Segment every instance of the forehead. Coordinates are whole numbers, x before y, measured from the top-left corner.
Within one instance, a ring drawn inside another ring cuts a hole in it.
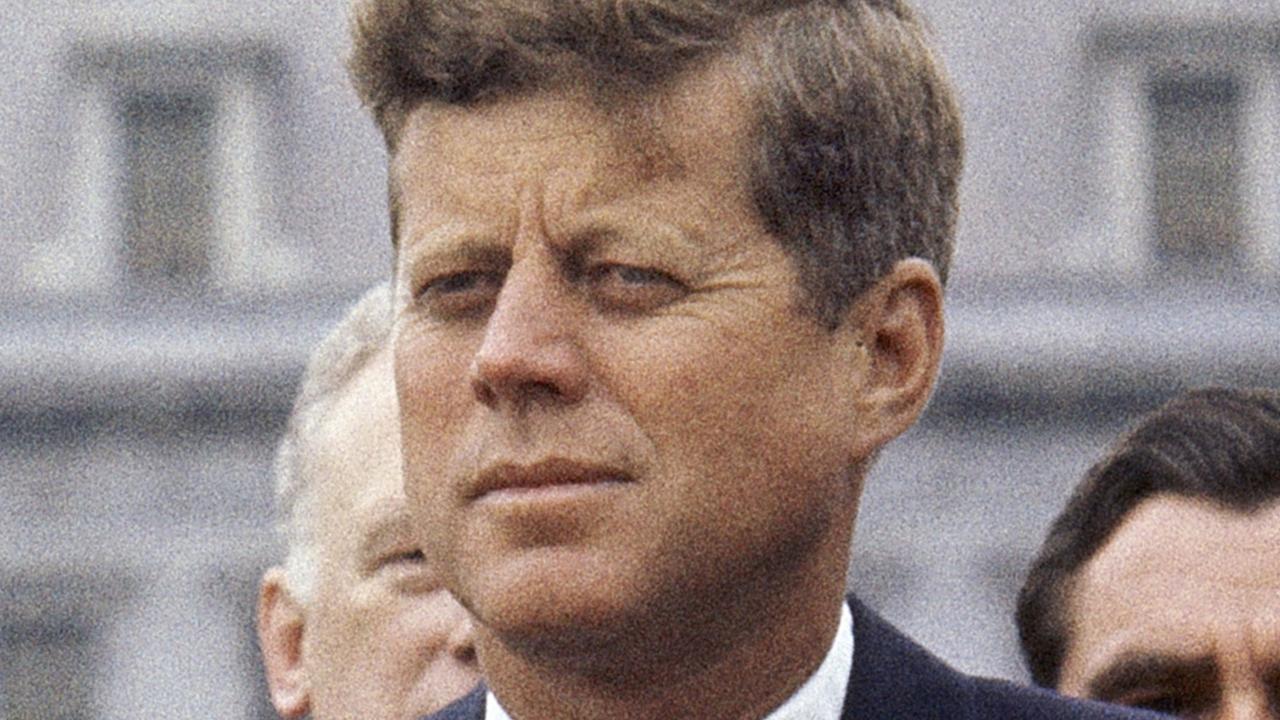
[[[656,180],[685,177],[690,172],[707,186],[741,183],[747,121],[745,91],[739,75],[725,59],[682,75],[644,95],[602,97],[583,83],[568,82],[546,89],[465,106],[427,104],[410,113],[391,167],[392,188],[398,212],[486,210],[495,197],[506,197],[516,190],[512,181],[579,184],[577,201],[587,204]]]
[[[1121,653],[1137,649],[1186,656],[1208,656],[1239,637],[1270,638],[1271,651],[1280,658],[1280,504],[1273,504],[1253,514],[1238,513],[1201,500],[1172,496],[1158,496],[1137,505],[1095,557],[1083,567],[1071,593],[1070,605],[1073,628],[1070,656],[1100,665]]]

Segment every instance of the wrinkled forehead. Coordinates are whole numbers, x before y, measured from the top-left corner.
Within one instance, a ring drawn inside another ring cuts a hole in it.
[[[1137,651],[1180,657],[1213,657],[1234,644],[1240,648],[1262,639],[1262,649],[1280,661],[1280,503],[1252,512],[1238,512],[1201,499],[1159,494],[1135,507],[1094,557],[1086,563],[1071,584],[1068,606],[1072,629],[1069,655],[1093,665],[1107,665],[1110,657]]]
[[[412,184],[411,176],[425,168],[444,165],[464,168],[470,174],[485,175],[486,165],[511,165],[511,153],[538,146],[539,142],[565,142],[580,147],[594,147],[614,165],[626,165],[640,182],[682,177],[692,169],[728,163],[745,182],[747,137],[750,130],[748,86],[732,59],[716,59],[651,88],[630,87],[602,90],[586,81],[569,79],[560,84],[467,104],[424,103],[409,114],[389,166],[389,191],[394,241],[397,249],[402,245],[401,226],[406,203],[406,186]],[[519,104],[529,109],[527,123],[510,123],[508,109]]]
[[[1130,511],[1101,548],[1082,570],[1082,577],[1091,578],[1095,584],[1116,587],[1145,577],[1151,583],[1162,583],[1172,590],[1182,587],[1191,590],[1247,590],[1256,586],[1280,586],[1280,503],[1274,503],[1251,512],[1241,512],[1204,499],[1161,493],[1145,500]],[[1208,587],[1190,586],[1183,581],[1192,577],[1213,578],[1216,582]]]

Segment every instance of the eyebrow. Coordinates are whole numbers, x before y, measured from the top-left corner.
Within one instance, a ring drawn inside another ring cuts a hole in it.
[[[1177,688],[1210,685],[1217,675],[1217,666],[1211,657],[1185,657],[1160,653],[1155,654],[1130,652],[1123,654],[1090,680],[1086,686],[1088,697],[1103,700],[1114,700],[1136,690],[1158,687]]]
[[[571,255],[581,255],[606,249],[613,245],[649,245],[648,252],[652,253],[655,243],[661,254],[669,258],[671,252],[687,260],[709,245],[702,228],[690,223],[661,221],[633,209],[606,208],[589,212],[577,222],[565,229],[568,240],[566,251]],[[693,269],[686,266],[685,271]]]
[[[400,251],[405,260],[405,280],[419,278],[424,271],[428,271],[437,265],[444,266],[457,263],[470,264],[501,265],[510,264],[511,250],[495,239],[471,232],[460,226],[450,225],[416,235]],[[415,253],[412,248],[423,248]]]

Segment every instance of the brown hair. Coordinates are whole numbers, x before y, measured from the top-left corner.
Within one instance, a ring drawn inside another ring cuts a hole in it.
[[[358,0],[353,21],[354,48],[348,67],[359,96],[371,110],[393,156],[407,116],[422,103],[467,104],[551,86],[567,73],[590,81],[597,87],[633,91],[663,83],[717,55],[732,55],[753,89],[752,142],[747,150],[754,202],[764,222],[795,260],[809,305],[828,326],[838,325],[850,303],[901,259],[915,256],[931,261],[945,281],[950,258],[963,147],[958,107],[918,19],[902,0]]]
[[[1024,657],[1036,684],[1056,688],[1069,644],[1071,621],[1068,599],[1079,570],[1099,551],[1132,510],[1146,500],[1161,494],[1206,500],[1233,511],[1251,513],[1280,499],[1280,393],[1275,391],[1213,388],[1192,391],[1171,401],[1141,420],[1133,430],[1119,439],[1107,456],[1091,468],[1051,527],[1018,596],[1016,619]]]

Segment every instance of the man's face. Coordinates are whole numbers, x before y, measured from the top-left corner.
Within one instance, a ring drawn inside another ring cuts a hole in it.
[[[617,641],[620,627],[683,629],[717,612],[715,604],[766,581],[811,571],[816,546],[846,548],[857,493],[848,474],[859,426],[855,413],[858,374],[847,334],[829,332],[797,308],[796,272],[755,214],[739,158],[745,155],[739,97],[725,75],[712,71],[683,82],[642,110],[607,111],[571,90],[544,92],[465,109],[424,107],[412,115],[393,168],[401,202],[395,371],[402,416],[406,491],[425,544],[441,560],[449,585],[486,626],[508,639],[566,639],[572,647]]]
[[[318,567],[313,599],[303,604],[302,658],[309,686],[312,716],[321,720],[336,718],[413,719],[442,706],[469,690],[478,679],[467,614],[441,585],[438,572],[424,559],[411,533],[402,492],[398,424],[388,352],[366,369],[337,403],[311,439],[309,470],[316,485],[314,512]]]
[[[1184,717],[1223,720],[1280,718],[1280,504],[1247,516],[1202,501],[1167,495],[1149,499],[1134,509],[1099,553],[1084,566],[1068,602],[1073,628],[1058,689],[1066,694],[1155,709]]]

